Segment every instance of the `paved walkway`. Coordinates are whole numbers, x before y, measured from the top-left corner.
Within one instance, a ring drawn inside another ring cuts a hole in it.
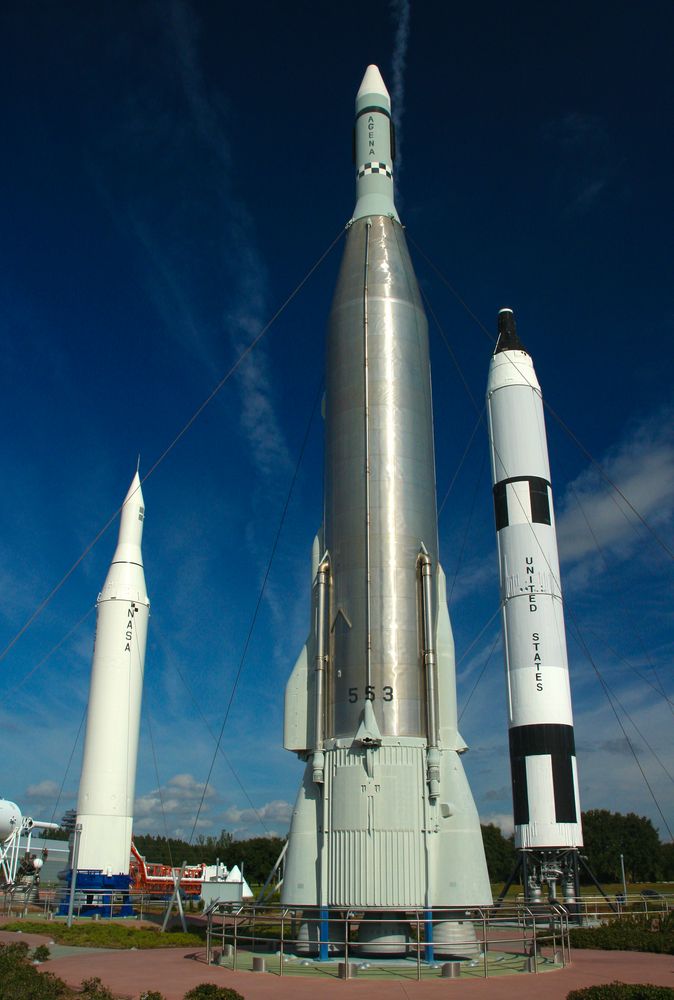
[[[522,1000],[537,998],[564,1000],[570,990],[583,986],[617,980],[625,982],[649,982],[674,988],[674,956],[626,952],[574,951],[571,965],[562,971],[457,981],[440,979],[429,982],[376,980],[342,982],[334,979],[282,977],[268,973],[234,972],[226,968],[205,965],[205,949],[163,949],[138,951],[69,949],[70,954],[57,957],[59,946],[50,946],[55,958],[39,967],[57,974],[72,986],[78,986],[83,979],[98,976],[115,994],[136,999],[144,990],[160,990],[167,1000],[182,1000],[185,992],[199,983],[210,982],[235,988],[248,1000],[310,1000],[317,997],[321,1000],[418,1000],[439,1000],[449,990],[461,993],[465,999]],[[48,936],[26,934],[18,937],[33,946],[50,941]],[[0,930],[0,941],[17,941],[17,935]]]

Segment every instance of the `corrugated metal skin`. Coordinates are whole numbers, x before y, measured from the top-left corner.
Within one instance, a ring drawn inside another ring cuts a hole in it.
[[[328,828],[328,906],[424,906],[426,877],[425,871],[423,747],[384,747],[374,751],[337,750],[333,752],[334,764],[330,771],[326,791],[330,804]]]
[[[368,247],[368,352],[370,491],[371,657],[375,715],[383,735],[426,736],[424,681],[421,673],[416,560],[423,542],[437,566],[437,525],[430,372],[426,320],[401,226],[388,217],[377,217],[355,221],[349,231],[330,321],[327,354],[325,540],[331,559],[332,580],[329,737],[353,736],[361,719],[365,695],[366,645],[366,554],[364,305],[366,239]]]

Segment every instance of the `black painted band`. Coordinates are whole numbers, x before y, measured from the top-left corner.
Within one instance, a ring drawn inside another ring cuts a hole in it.
[[[530,509],[528,513],[532,523],[551,524],[551,507],[550,498],[551,484],[545,478],[530,476],[519,476],[502,480],[493,486],[493,491],[496,527],[497,532],[510,524],[509,518],[506,486],[516,482],[528,482]]]
[[[504,479],[500,481],[493,487],[494,491],[497,487],[516,482],[522,482],[527,481],[531,483],[544,484],[551,488],[551,483],[542,477],[528,476],[517,476]]]
[[[565,754],[575,756],[574,726],[559,724],[539,724],[510,728],[509,735],[511,756],[529,756],[551,754]]]
[[[555,819],[557,823],[577,823],[575,787],[572,760],[575,755],[574,731],[572,726],[559,724],[540,724],[512,728],[509,733],[514,819],[516,825],[528,824],[530,815],[526,771],[526,758],[530,756],[548,755],[551,759],[552,778],[555,807]]]
[[[356,121],[365,114],[374,112],[382,114],[391,120],[391,116],[390,112],[386,109],[382,107],[378,106],[368,106],[359,111],[356,117]]]

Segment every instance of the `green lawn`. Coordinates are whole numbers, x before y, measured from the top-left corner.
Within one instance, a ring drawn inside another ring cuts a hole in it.
[[[134,948],[141,949],[177,947],[204,946],[204,937],[196,933],[189,933],[170,931],[162,934],[157,927],[134,926],[116,922],[99,922],[75,923],[70,929],[64,924],[53,921],[34,921],[22,920],[4,925],[3,929],[9,931],[19,931],[25,934],[39,934],[48,936],[58,943],[71,946],[128,949]]]

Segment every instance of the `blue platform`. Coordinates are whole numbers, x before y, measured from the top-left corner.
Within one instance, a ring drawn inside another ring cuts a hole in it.
[[[135,915],[129,896],[131,879],[130,874],[106,875],[100,870],[77,870],[76,892],[78,896],[78,913],[83,916],[93,916],[97,914],[103,917],[127,917]],[[58,915],[66,916],[68,912],[69,899],[67,895],[59,907]],[[69,892],[72,881],[72,869],[66,873],[65,882]],[[86,896],[82,903],[82,895]]]

